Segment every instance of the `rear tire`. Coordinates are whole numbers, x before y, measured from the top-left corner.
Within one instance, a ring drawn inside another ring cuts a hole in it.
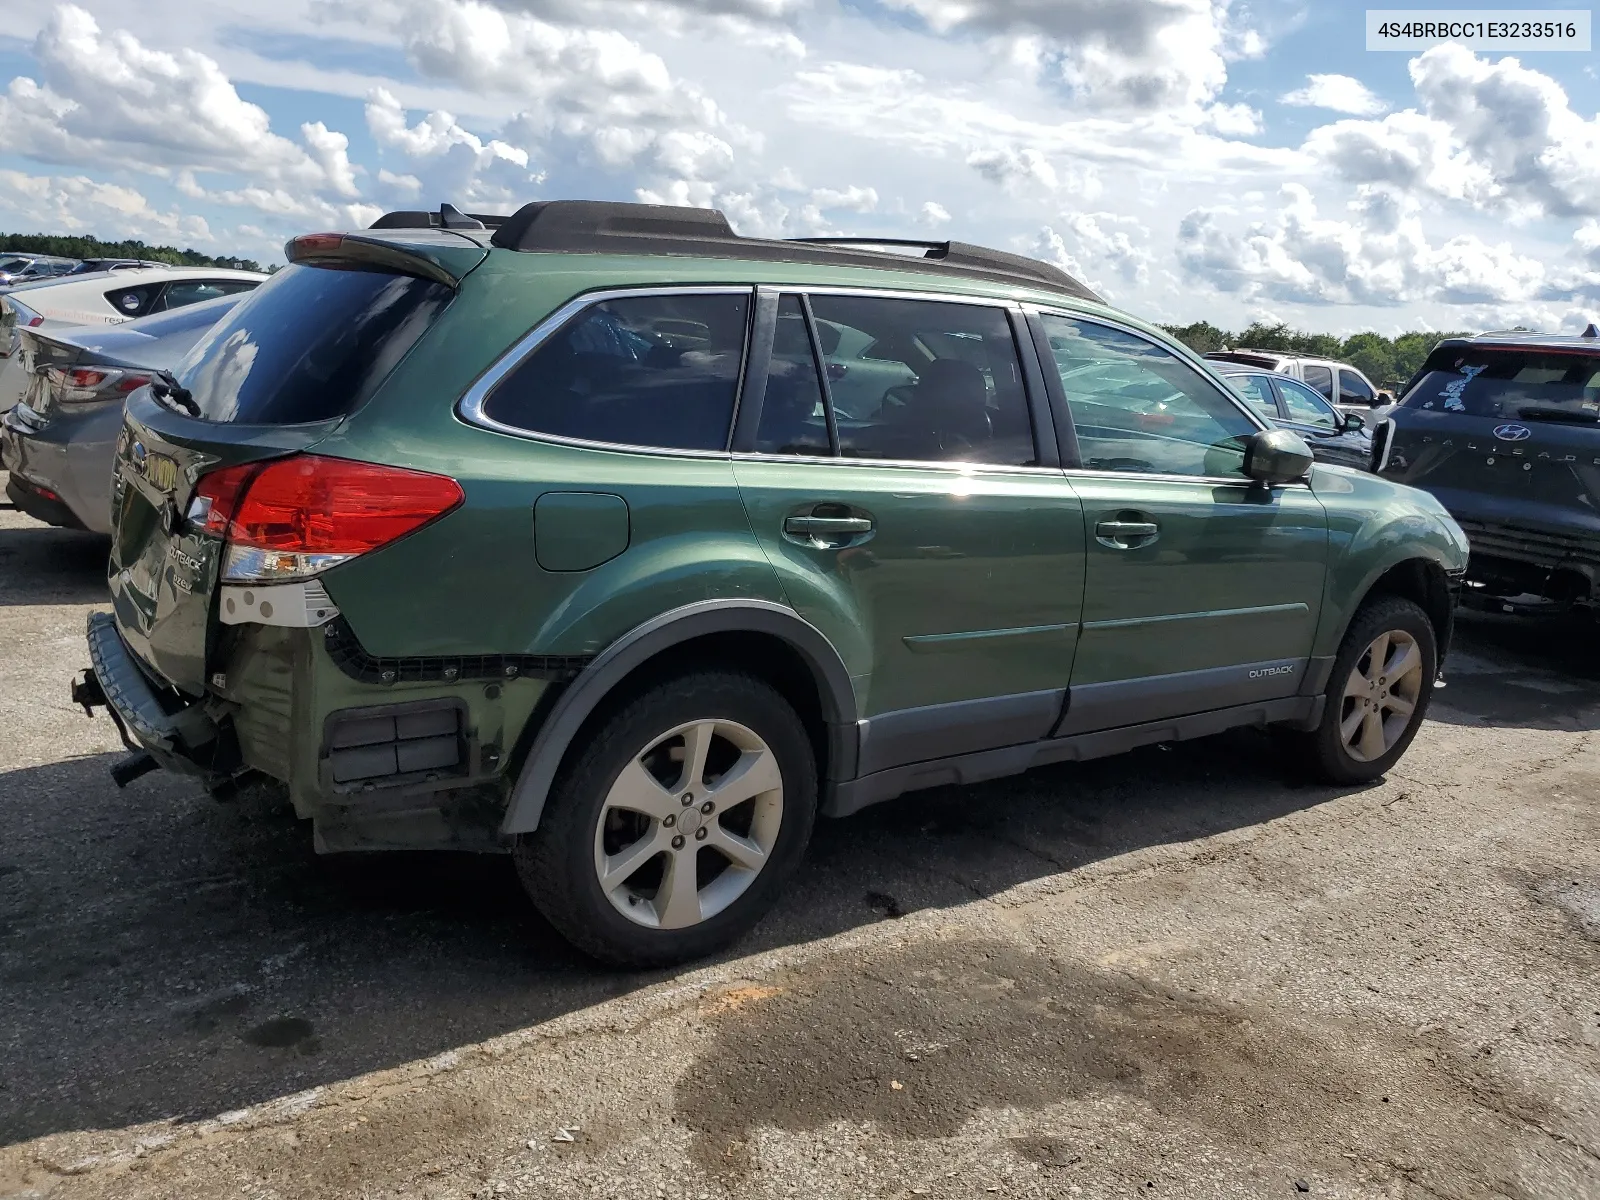
[[[522,836],[513,850],[519,877],[538,910],[575,946],[607,964],[637,968],[670,965],[711,954],[746,933],[764,915],[800,862],[812,831],[817,807],[816,765],[806,729],[790,705],[767,682],[742,672],[717,670],[685,675],[653,685],[602,719],[557,778],[536,831]]]
[[[1430,702],[1437,670],[1436,637],[1426,613],[1413,600],[1385,595],[1363,606],[1352,621],[1337,655],[1325,693],[1326,701],[1321,721],[1315,731],[1290,735],[1297,758],[1325,782],[1342,785],[1365,783],[1382,776],[1402,757],[1419,729]]]

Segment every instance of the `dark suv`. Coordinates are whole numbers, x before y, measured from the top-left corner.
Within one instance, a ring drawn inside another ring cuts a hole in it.
[[[1558,337],[1518,333],[1494,333],[1439,343],[1374,438],[1374,465],[1386,477],[1429,490],[1443,502],[1467,534],[1471,545],[1467,597],[1497,601],[1532,595],[1558,605],[1600,604],[1600,332],[1591,325],[1586,336]]]
[[[1451,631],[1453,581],[1465,562],[1465,539],[1435,499],[1362,472],[1317,464],[1295,433],[1271,428],[1191,353],[1045,264],[960,243],[928,244],[925,255],[737,237],[715,211],[550,201],[488,223],[455,212],[393,215],[371,230],[296,238],[286,267],[229,312],[167,377],[129,396],[118,454],[109,581],[114,613],[91,616],[82,703],[108,705],[136,754],[116,769],[122,781],[158,765],[199,776],[217,791],[260,776],[283,782],[322,851],[436,847],[511,853],[534,902],[574,942],[616,963],[665,962],[713,950],[756,921],[800,859],[817,815],[841,816],[914,789],[979,780],[1245,725],[1274,725],[1326,779],[1370,780],[1397,761],[1419,726]]]

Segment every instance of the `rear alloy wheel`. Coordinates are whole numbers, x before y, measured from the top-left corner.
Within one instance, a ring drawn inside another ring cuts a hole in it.
[[[520,877],[539,910],[574,944],[603,961],[626,966],[666,965],[712,953],[757,923],[802,858],[816,810],[816,769],[806,730],[789,704],[763,680],[737,672],[707,671],[663,682],[634,698],[597,726],[553,787],[538,830],[521,838],[514,852]]]
[[[745,894],[766,866],[782,826],[784,802],[782,777],[774,754],[757,733],[733,721],[706,718],[671,730],[626,764],[605,798],[594,838],[594,867],[599,884],[618,913],[649,928],[684,929],[717,915]]]
[[[1437,667],[1436,641],[1432,625],[1425,612],[1412,600],[1386,595],[1364,606],[1352,622],[1331,671],[1321,722],[1314,732],[1291,735],[1319,775],[1335,784],[1363,783],[1380,777],[1399,760],[1418,731],[1431,698]]]

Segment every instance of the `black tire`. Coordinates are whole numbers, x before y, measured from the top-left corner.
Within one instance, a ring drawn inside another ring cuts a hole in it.
[[[1326,702],[1321,720],[1315,731],[1289,734],[1289,744],[1297,760],[1323,782],[1340,785],[1362,784],[1378,778],[1392,768],[1410,745],[1425,718],[1437,672],[1436,632],[1424,610],[1410,599],[1384,595],[1365,604],[1351,622],[1334,663],[1325,694]],[[1351,755],[1340,728],[1359,702],[1347,702],[1345,691],[1347,682],[1375,639],[1387,632],[1403,633],[1413,638],[1422,656],[1420,688],[1406,727],[1382,755],[1364,761]]]
[[[684,675],[654,684],[601,719],[567,762],[553,786],[537,830],[519,838],[512,855],[523,886],[539,911],[576,947],[607,964],[631,968],[666,966],[709,955],[743,936],[768,911],[804,856],[817,811],[817,771],[810,740],[796,712],[776,690],[756,676],[729,670],[712,670]],[[687,928],[647,928],[622,915],[603,891],[595,866],[595,838],[609,792],[625,766],[670,730],[687,723],[713,719],[736,722],[758,735],[772,752],[782,778],[782,815],[775,841],[765,863],[746,890],[722,911]]]

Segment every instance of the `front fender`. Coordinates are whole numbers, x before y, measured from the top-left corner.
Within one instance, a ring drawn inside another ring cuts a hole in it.
[[[1421,559],[1448,574],[1465,568],[1467,555],[1466,540],[1444,509],[1428,494],[1361,471],[1318,466],[1312,486],[1328,512],[1329,556],[1325,599],[1313,650],[1317,656],[1334,656],[1354,614],[1379,579],[1402,563]]]

